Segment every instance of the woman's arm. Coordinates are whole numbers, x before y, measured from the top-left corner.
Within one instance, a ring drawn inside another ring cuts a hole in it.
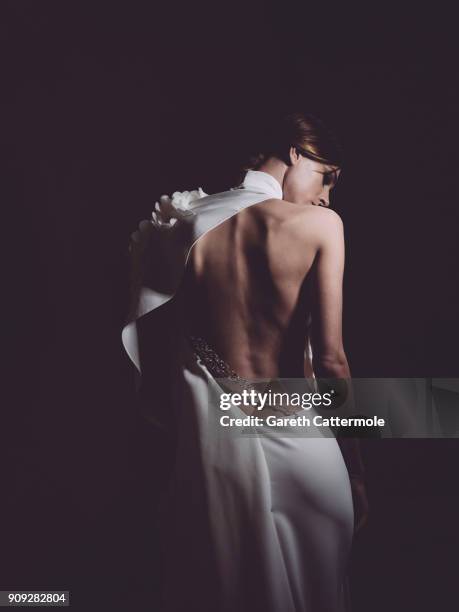
[[[331,210],[326,210],[324,215],[320,236],[320,243],[313,271],[313,279],[311,295],[311,321],[310,334],[312,349],[312,366],[316,378],[335,378],[344,379],[347,389],[345,394],[350,406],[353,406],[353,398],[350,369],[344,349],[342,335],[342,292],[345,257],[345,249],[343,223],[338,214]],[[337,438],[348,470],[353,493],[355,510],[355,526],[358,531],[367,522],[368,512],[368,504],[364,482],[364,466],[362,458],[359,438]]]

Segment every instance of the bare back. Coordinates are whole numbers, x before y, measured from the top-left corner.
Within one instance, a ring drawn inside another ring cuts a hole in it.
[[[334,212],[309,205],[299,205],[276,199],[270,199],[246,208],[201,237],[192,250],[179,296],[184,324],[188,333],[205,338],[238,374],[246,378],[267,377],[302,377],[305,371],[304,350],[308,335],[308,319],[313,309],[315,284],[311,282],[316,256],[320,248],[321,227],[327,215]]]

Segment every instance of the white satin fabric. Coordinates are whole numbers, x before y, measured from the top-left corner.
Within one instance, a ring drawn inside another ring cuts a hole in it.
[[[235,431],[218,425],[218,401],[220,389],[217,382],[186,339],[170,327],[174,336],[173,373],[167,408],[173,415],[177,440],[168,488],[161,501],[159,519],[161,539],[162,589],[160,612],[262,612],[346,612],[350,610],[347,586],[347,575],[353,532],[353,505],[348,473],[336,439],[316,430],[307,437],[284,437],[266,430],[253,431],[253,436],[235,435]],[[147,314],[154,317],[176,292],[192,245],[206,232],[247,206],[273,197],[282,198],[282,187],[270,174],[249,170],[241,187],[202,198],[187,224],[191,231],[185,233],[185,242],[176,241],[181,234],[162,233],[161,239],[170,243],[162,252],[174,255],[167,282],[154,286],[154,275],[147,275],[149,261],[143,262],[143,270],[137,273],[130,319],[123,331],[124,346],[138,370],[142,370],[138,320]],[[159,378],[150,382],[152,405],[164,381]],[[246,416],[234,405],[227,414],[231,416]]]

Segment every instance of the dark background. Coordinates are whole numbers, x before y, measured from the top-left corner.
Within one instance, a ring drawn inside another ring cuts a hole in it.
[[[230,188],[253,126],[274,111],[302,108],[320,116],[340,135],[347,153],[347,163],[331,199],[344,222],[347,243],[343,337],[353,376],[458,377],[458,228],[457,199],[458,55],[454,18],[440,7],[390,12],[375,5],[358,12],[301,2],[162,5],[158,3],[30,2],[16,1],[1,4],[3,154],[3,212],[16,214],[4,223],[6,305],[11,308],[2,328],[7,355],[6,381],[13,384],[12,400],[4,408],[3,448],[7,448],[10,469],[4,479],[1,589],[69,589],[74,609],[100,610],[106,598],[108,610],[152,610],[155,591],[155,535],[151,518],[155,495],[154,436],[137,416],[132,389],[132,369],[119,341],[126,308],[127,241],[140,219],[148,217],[159,194],[201,186],[208,193]],[[457,609],[458,440],[364,440],[371,514],[369,523],[355,540],[351,574],[354,611]]]

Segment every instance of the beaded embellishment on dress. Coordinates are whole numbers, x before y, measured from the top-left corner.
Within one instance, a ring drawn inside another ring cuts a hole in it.
[[[253,382],[238,375],[225,360],[223,360],[220,356],[204,338],[196,336],[187,336],[193,348],[193,352],[201,361],[209,371],[214,378],[221,379],[227,379],[224,381],[220,380],[219,384],[221,388],[226,389],[226,392],[234,393],[235,389],[231,387],[234,384],[243,390],[250,391],[258,391]],[[255,410],[258,405],[258,400],[252,402],[252,410]],[[252,414],[249,410],[246,414]],[[244,408],[241,409],[245,412]]]
[[[256,394],[260,391],[255,383],[238,375],[225,360],[224,361],[208,342],[204,338],[190,335],[188,338],[193,348],[194,354],[199,357],[214,378],[227,379],[250,392],[252,389]],[[288,409],[276,407],[275,405],[270,405],[271,411],[296,418],[302,410],[298,406]],[[259,404],[258,400],[253,400],[253,407],[256,408]],[[269,381],[264,381],[263,386],[267,389],[269,386]],[[227,386],[220,382],[221,387]]]
[[[238,383],[244,387],[248,387],[252,385],[249,380],[242,377],[237,374],[226,361],[225,362],[204,338],[196,336],[188,336],[193,349],[194,353],[200,358],[211,374],[216,378],[227,378]]]

